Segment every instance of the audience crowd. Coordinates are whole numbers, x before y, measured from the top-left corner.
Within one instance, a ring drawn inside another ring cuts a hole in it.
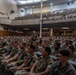
[[[64,16],[69,14],[76,13],[76,8],[69,8],[71,9],[66,9],[58,10],[51,12],[46,12],[42,14],[43,18],[49,18],[50,17],[63,15]],[[16,17],[15,20],[19,20],[32,19],[40,18],[40,13],[35,13],[31,14],[27,14],[24,16],[20,17]]]
[[[0,13],[0,18],[3,19],[9,19],[8,15],[1,12]]]
[[[75,69],[76,67],[72,64],[68,61],[70,60],[76,62],[76,37],[72,36],[56,36],[48,37],[50,36],[40,38],[37,36],[35,32],[32,32],[34,33],[30,36],[6,36],[0,37],[0,75],[75,75]]]

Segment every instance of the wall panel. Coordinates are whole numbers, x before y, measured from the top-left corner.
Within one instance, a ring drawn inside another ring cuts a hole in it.
[[[6,31],[0,30],[0,36],[9,36],[18,35],[22,35],[22,33],[11,31]]]

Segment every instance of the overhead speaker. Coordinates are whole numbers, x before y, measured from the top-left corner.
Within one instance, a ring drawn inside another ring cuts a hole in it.
[[[16,11],[12,10],[11,11],[10,13],[14,13]]]
[[[69,2],[66,4],[69,5],[71,3]]]
[[[21,12],[24,12],[24,10],[21,10]]]

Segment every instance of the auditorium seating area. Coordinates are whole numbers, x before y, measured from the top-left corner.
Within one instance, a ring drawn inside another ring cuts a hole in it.
[[[0,13],[0,18],[3,19],[9,19],[7,15],[1,12]]]
[[[64,36],[66,37],[62,36],[57,36],[47,37],[47,36],[42,38],[41,40],[38,35],[37,37],[34,41],[32,38],[34,37],[31,35],[29,36],[8,36],[0,37],[0,75],[8,75],[6,74],[11,75],[16,75],[14,74],[17,70],[16,69],[18,68],[13,69],[15,70],[14,72],[11,68],[11,71],[10,68],[14,66],[15,67],[22,65],[20,64],[22,59],[24,60],[24,59],[20,57],[22,55],[27,53],[29,49],[29,46],[32,45],[35,47],[35,51],[34,49],[35,54],[39,57],[38,58],[43,55],[41,55],[42,51],[42,48],[47,47],[49,47],[51,50],[50,58],[52,58],[54,62],[58,61],[57,54],[58,51],[63,49],[68,50],[69,50],[69,46],[70,46],[72,50],[74,46],[74,51],[73,49],[75,56],[76,54],[76,37],[72,36]],[[71,63],[76,69],[76,57],[70,56],[69,59],[69,63]],[[10,62],[12,64],[14,62],[18,62],[19,65],[15,65],[9,66]],[[56,51],[55,52],[55,48],[57,48],[58,46],[58,50]],[[11,53],[12,54],[15,56],[12,57]],[[10,56],[11,54],[11,57],[8,56]],[[28,55],[23,55],[26,56]],[[19,52],[16,52],[17,51]],[[21,60],[18,60],[19,59]]]
[[[76,1],[74,0],[0,0],[0,75],[76,75]]]
[[[43,13],[42,17],[43,15],[43,18],[47,18],[55,16],[64,16],[62,17],[63,19],[66,15],[71,14],[72,14],[76,13],[76,8],[69,8],[71,9],[66,9],[58,10],[51,12],[47,12]],[[24,16],[20,17],[16,17],[15,20],[22,20],[31,19],[35,19],[40,18],[40,13],[34,13],[32,14],[27,14]],[[76,16],[70,16],[67,18],[73,18],[74,17],[75,19]]]

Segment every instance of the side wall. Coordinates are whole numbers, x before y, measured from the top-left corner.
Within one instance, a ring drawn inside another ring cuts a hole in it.
[[[7,16],[8,17],[10,17],[10,19],[15,17],[17,14],[17,10],[18,12],[17,8],[18,9],[15,1],[11,0],[0,0],[0,12]],[[11,14],[10,12],[11,12],[11,10],[12,10],[15,12]],[[12,15],[14,16],[11,16]]]

